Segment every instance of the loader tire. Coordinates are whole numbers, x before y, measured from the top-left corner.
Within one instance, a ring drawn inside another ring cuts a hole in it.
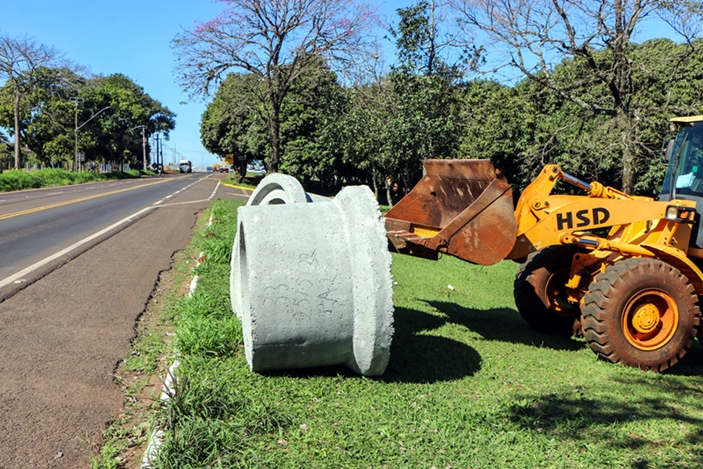
[[[582,322],[585,337],[590,347],[600,358],[611,362],[653,371],[662,371],[672,366],[686,354],[696,336],[701,317],[697,296],[693,287],[679,270],[668,264],[659,260],[643,258],[633,258],[616,262],[596,277],[584,299]]]
[[[517,309],[525,321],[533,328],[541,332],[569,336],[577,334],[580,330],[580,309],[578,303],[569,302],[566,297],[566,290],[565,285],[568,280],[572,261],[574,254],[581,252],[577,247],[557,245],[548,247],[530,255],[527,260],[518,270],[514,284],[514,296]]]

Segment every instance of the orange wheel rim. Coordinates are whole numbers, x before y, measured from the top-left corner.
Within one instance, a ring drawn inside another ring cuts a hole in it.
[[[569,301],[566,297],[566,283],[569,278],[570,269],[566,268],[554,273],[547,282],[545,291],[550,310],[563,317],[573,317],[579,314],[580,310],[577,304]]]
[[[677,305],[669,294],[661,290],[651,289],[640,292],[630,299],[625,307],[622,318],[622,328],[626,338],[630,344],[641,350],[652,350],[662,347],[673,337],[679,322],[679,314]]]

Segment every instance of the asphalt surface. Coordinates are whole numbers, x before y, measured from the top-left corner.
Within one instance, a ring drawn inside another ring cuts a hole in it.
[[[0,231],[0,282],[24,271],[19,283],[9,282],[3,288],[4,300],[0,299],[0,468],[88,468],[91,452],[99,443],[103,429],[124,404],[124,397],[111,376],[117,364],[128,353],[138,317],[143,312],[161,272],[169,268],[173,254],[187,245],[198,212],[205,208],[213,197],[239,198],[247,193],[217,186],[221,176],[179,175],[169,178],[144,180],[137,184],[125,184],[69,193],[62,190],[0,194]],[[71,247],[111,226],[106,232],[82,244],[42,267],[26,272],[29,268],[56,253]],[[99,193],[104,195],[77,202],[86,192]],[[119,193],[107,194],[120,189],[130,189]]]

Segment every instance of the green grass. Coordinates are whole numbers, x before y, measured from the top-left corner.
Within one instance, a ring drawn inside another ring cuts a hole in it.
[[[0,173],[0,192],[61,186],[78,184],[116,179],[131,178],[137,178],[143,175],[154,175],[155,173],[151,171],[130,170],[125,172],[111,173],[71,172],[60,169],[45,169],[37,171],[27,172],[20,170],[11,170]]]
[[[159,457],[158,468],[228,467],[311,468],[421,467],[430,468],[626,468],[701,467],[703,463],[703,348],[697,343],[683,360],[666,374],[655,374],[598,361],[582,339],[552,337],[530,330],[516,312],[512,297],[512,281],[518,265],[507,261],[491,267],[472,266],[447,256],[436,262],[393,255],[395,329],[390,362],[383,376],[373,379],[359,377],[342,367],[262,374],[250,373],[244,357],[240,326],[231,313],[229,302],[229,256],[234,235],[236,202],[216,201],[212,209],[216,223],[195,236],[194,243],[212,253],[198,270],[201,279],[195,296],[178,304],[173,310],[181,362],[176,397],[157,414],[156,421],[167,429],[167,438]]]

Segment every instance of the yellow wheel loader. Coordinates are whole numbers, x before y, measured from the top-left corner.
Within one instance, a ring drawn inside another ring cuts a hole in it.
[[[412,191],[385,215],[387,236],[394,249],[401,253],[433,259],[441,252],[474,263],[488,266],[505,258],[522,262],[515,279],[514,294],[518,311],[527,323],[537,330],[559,334],[583,334],[591,349],[602,359],[648,370],[663,371],[676,363],[689,349],[702,321],[697,296],[703,292],[703,232],[700,228],[700,214],[703,210],[703,115],[670,120],[679,133],[665,146],[668,166],[660,200],[629,195],[596,182],[587,183],[565,173],[556,165],[547,165],[521,195],[514,211],[512,191],[504,176],[487,160],[430,160],[425,162],[425,175]],[[551,193],[559,180],[583,191],[584,195],[564,195]]]

